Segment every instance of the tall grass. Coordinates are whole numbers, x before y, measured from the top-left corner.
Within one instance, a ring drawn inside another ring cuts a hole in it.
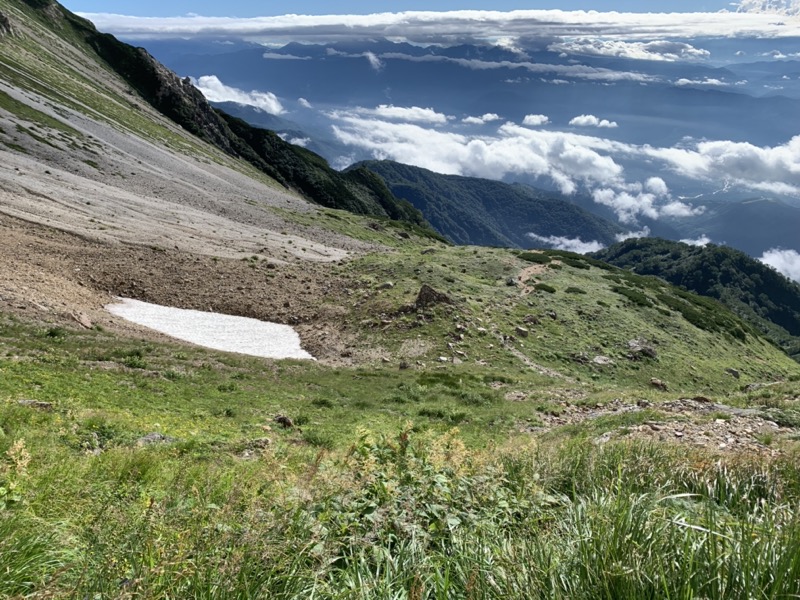
[[[288,473],[274,456],[243,462],[229,457],[199,462],[171,449],[111,449],[96,457],[75,456],[30,473],[25,503],[0,512],[0,596],[54,598],[321,598],[340,599],[561,598],[568,599],[667,598],[791,598],[800,594],[800,521],[795,511],[800,497],[796,463],[792,459],[723,459],[654,445],[623,443],[598,447],[577,442],[475,451],[467,450],[455,432],[439,437],[416,435],[408,427],[392,438],[362,435],[347,454],[328,455],[323,451],[303,469]]]

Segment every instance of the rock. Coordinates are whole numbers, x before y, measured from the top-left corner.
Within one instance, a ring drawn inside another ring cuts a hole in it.
[[[157,444],[162,444],[171,443],[176,440],[173,438],[157,432],[153,432],[139,438],[136,442],[136,446],[145,446]]]
[[[517,280],[513,277],[508,277],[506,280],[506,285],[509,287],[513,287],[517,285],[519,285],[518,284]]]
[[[657,351],[642,338],[628,340],[629,359],[634,361],[646,358],[650,358],[654,359],[657,358]]]
[[[293,420],[289,417],[281,414],[274,416],[273,421],[276,423],[286,429],[293,428],[294,426]]]
[[[731,368],[727,368],[726,367],[725,372],[730,375],[736,379],[740,379],[740,373],[737,369]]]
[[[91,329],[93,326],[93,324],[89,317],[83,313],[72,313],[71,316],[78,324],[87,329]]]
[[[48,412],[52,410],[53,404],[49,402],[27,399],[22,399],[17,401],[18,405]]]
[[[523,337],[528,337],[530,332],[527,328],[520,326],[515,327],[515,332],[518,336]]]
[[[384,290],[393,289],[395,286],[394,282],[388,281],[378,286],[377,290]]]
[[[526,324],[533,325],[539,325],[540,321],[538,317],[534,315],[527,315],[523,320]]]
[[[546,314],[549,317],[553,320],[557,320],[558,319],[557,314],[556,312],[551,310],[552,311],[547,311]]]
[[[414,305],[417,309],[424,308],[437,304],[452,304],[450,297],[443,293],[437,291],[427,284],[423,284],[418,294]]]
[[[450,362],[450,359],[444,356],[441,356],[438,358],[439,362],[444,363]]]
[[[657,378],[651,378],[650,383],[651,386],[657,389],[664,391],[668,391],[668,388],[667,384],[663,381]]]
[[[595,364],[603,366],[605,365],[609,365],[613,364],[613,360],[606,356],[598,355],[593,358],[592,361]]]

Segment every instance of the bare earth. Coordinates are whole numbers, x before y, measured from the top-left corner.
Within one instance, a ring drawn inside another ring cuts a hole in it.
[[[335,303],[344,286],[331,274],[330,265],[372,248],[367,244],[318,228],[301,226],[283,217],[281,211],[312,213],[318,209],[297,195],[258,176],[243,173],[223,154],[212,159],[173,151],[74,112],[65,119],[63,107],[56,111],[46,100],[0,83],[1,90],[81,132],[81,148],[70,147],[65,133],[38,125],[35,135],[30,135],[31,124],[0,108],[0,163],[0,311],[23,315],[29,320],[87,326],[99,325],[123,334],[160,337],[111,315],[102,308],[119,295],[175,307],[217,311],[295,325],[306,349],[319,358],[338,362],[340,354],[356,356],[339,330],[341,317]]]

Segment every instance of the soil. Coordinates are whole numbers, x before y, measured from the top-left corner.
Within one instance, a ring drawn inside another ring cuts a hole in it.
[[[337,363],[343,361],[341,354],[351,354],[347,361],[360,359],[350,339],[343,331],[344,317],[340,308],[348,282],[332,273],[331,264],[312,261],[300,263],[281,263],[268,260],[240,260],[196,254],[180,250],[161,250],[139,245],[98,241],[0,214],[0,312],[18,315],[28,320],[45,324],[65,324],[75,327],[99,325],[113,332],[164,341],[166,337],[113,316],[103,308],[117,297],[127,297],[173,307],[213,311],[294,325],[302,337],[303,347],[319,359]]]

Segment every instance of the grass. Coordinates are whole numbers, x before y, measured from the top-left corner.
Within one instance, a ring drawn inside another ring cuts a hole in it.
[[[705,451],[633,441],[616,434],[603,446],[589,441],[659,417],[660,394],[637,382],[666,360],[682,362],[679,340],[690,332],[691,360],[704,365],[695,348],[709,332],[671,322],[676,337],[660,322],[659,360],[634,364],[617,355],[615,366],[594,367],[560,359],[560,352],[599,343],[616,328],[614,293],[596,269],[565,268],[543,275],[558,288],[554,294],[524,298],[504,280],[525,264],[506,251],[439,247],[433,253],[358,259],[338,269],[356,291],[393,279],[397,284],[365,298],[358,319],[392,312],[411,301],[421,281],[449,293],[457,303],[427,308],[424,324],[407,329],[417,316],[383,331],[379,342],[392,351],[415,331],[441,343],[420,357],[427,366],[401,369],[393,364],[343,369],[304,362],[275,362],[181,346],[119,339],[103,331],[32,325],[0,316],[0,507],[1,597],[401,598],[784,598],[797,593],[800,576],[800,525],[794,508],[800,498],[800,471],[795,443],[776,436],[760,440],[782,451],[776,458],[717,456]],[[604,416],[557,428],[534,440],[520,425],[540,423],[540,415],[561,414],[564,389],[588,406],[646,398],[653,409]],[[771,415],[794,416],[800,381],[784,382],[747,391],[740,380],[717,392],[737,406],[760,406]],[[533,312],[541,318],[518,350],[560,368],[569,378],[553,378],[520,366],[494,334],[477,332],[477,323],[499,332]],[[434,359],[449,343],[484,362],[438,364]],[[715,341],[718,355],[704,358],[721,367],[747,344]],[[656,311],[627,308],[628,327],[643,328]],[[699,373],[700,383],[674,378],[677,387],[717,385],[715,375]],[[49,410],[18,404],[22,398],[52,403]],[[165,441],[146,445],[140,438],[156,431]],[[574,342],[567,348],[558,330],[568,326]],[[292,427],[278,425],[276,415],[291,417]],[[632,336],[630,330],[616,332],[622,342]],[[597,298],[607,298],[607,306],[598,312]],[[567,293],[572,285],[588,294]],[[596,341],[581,340],[591,330]]]

